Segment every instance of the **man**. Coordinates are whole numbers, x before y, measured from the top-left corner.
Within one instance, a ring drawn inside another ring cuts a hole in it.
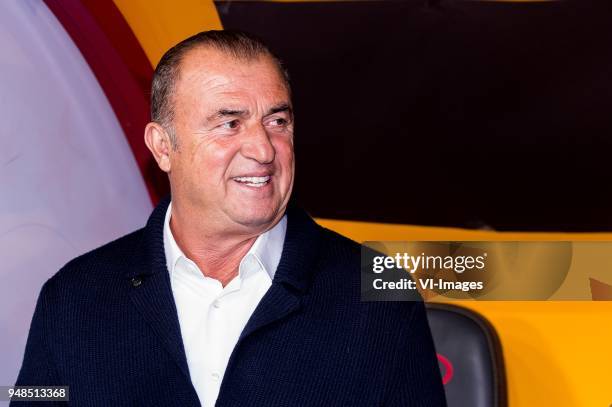
[[[70,385],[70,400],[76,405],[245,406],[445,406],[444,395],[434,350],[422,302],[360,302],[360,245],[318,226],[306,213],[288,204],[294,179],[293,114],[288,79],[280,63],[262,43],[241,32],[211,31],[195,35],[167,51],[156,69],[152,89],[152,122],[145,128],[145,141],[161,169],[169,175],[172,202],[165,200],[156,208],[144,228],[71,261],[44,285],[35,311],[18,385]]]

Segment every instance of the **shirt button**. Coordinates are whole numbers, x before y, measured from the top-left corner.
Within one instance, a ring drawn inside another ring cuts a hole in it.
[[[213,372],[211,375],[211,376],[214,381],[218,381],[220,378],[220,374],[216,372]]]
[[[220,308],[221,305],[219,301],[217,300],[215,300],[212,305],[213,305],[213,307],[217,309]]]

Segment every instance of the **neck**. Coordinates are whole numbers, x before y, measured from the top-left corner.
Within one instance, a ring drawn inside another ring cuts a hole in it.
[[[184,210],[173,203],[170,222],[170,229],[177,244],[186,256],[195,263],[206,277],[213,278],[221,282],[222,286],[226,286],[232,279],[238,275],[240,262],[252,246],[259,235],[258,231],[247,233],[228,234],[227,230],[215,231],[210,227],[215,225],[211,222],[203,225],[192,220],[203,218],[199,216],[187,216]]]

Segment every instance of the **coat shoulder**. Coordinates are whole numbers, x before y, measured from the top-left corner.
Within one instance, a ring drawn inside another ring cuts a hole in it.
[[[128,271],[132,264],[143,257],[143,239],[144,229],[139,229],[72,259],[47,281],[46,286],[50,289],[60,289],[71,288],[85,284],[98,286],[106,280],[119,278]]]
[[[337,297],[355,306],[359,303],[358,309],[376,319],[385,316],[393,315],[399,320],[407,320],[412,318],[415,308],[422,312],[422,299],[418,293],[414,293],[413,301],[369,301],[362,298],[363,285],[372,279],[364,278],[362,273],[366,272],[362,263],[362,253],[363,245],[349,238],[331,230],[321,227],[321,252],[319,267],[323,274],[319,278],[326,281],[329,285],[335,287],[334,291],[338,293]]]
[[[348,260],[351,265],[359,263],[362,245],[355,241],[332,230],[322,227],[321,228],[321,242],[322,252],[324,256],[330,256],[342,261],[346,261]]]

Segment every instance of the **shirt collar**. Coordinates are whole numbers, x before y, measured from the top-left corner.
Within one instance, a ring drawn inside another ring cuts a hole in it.
[[[240,278],[244,278],[249,274],[259,269],[263,269],[267,273],[271,280],[273,280],[281,257],[287,228],[287,218],[285,214],[278,223],[271,229],[260,235],[240,262],[239,271]],[[182,258],[190,262],[193,262],[187,258],[174,239],[170,226],[171,209],[172,203],[170,202],[165,216],[163,234],[164,248],[167,268],[172,275],[178,262]]]

